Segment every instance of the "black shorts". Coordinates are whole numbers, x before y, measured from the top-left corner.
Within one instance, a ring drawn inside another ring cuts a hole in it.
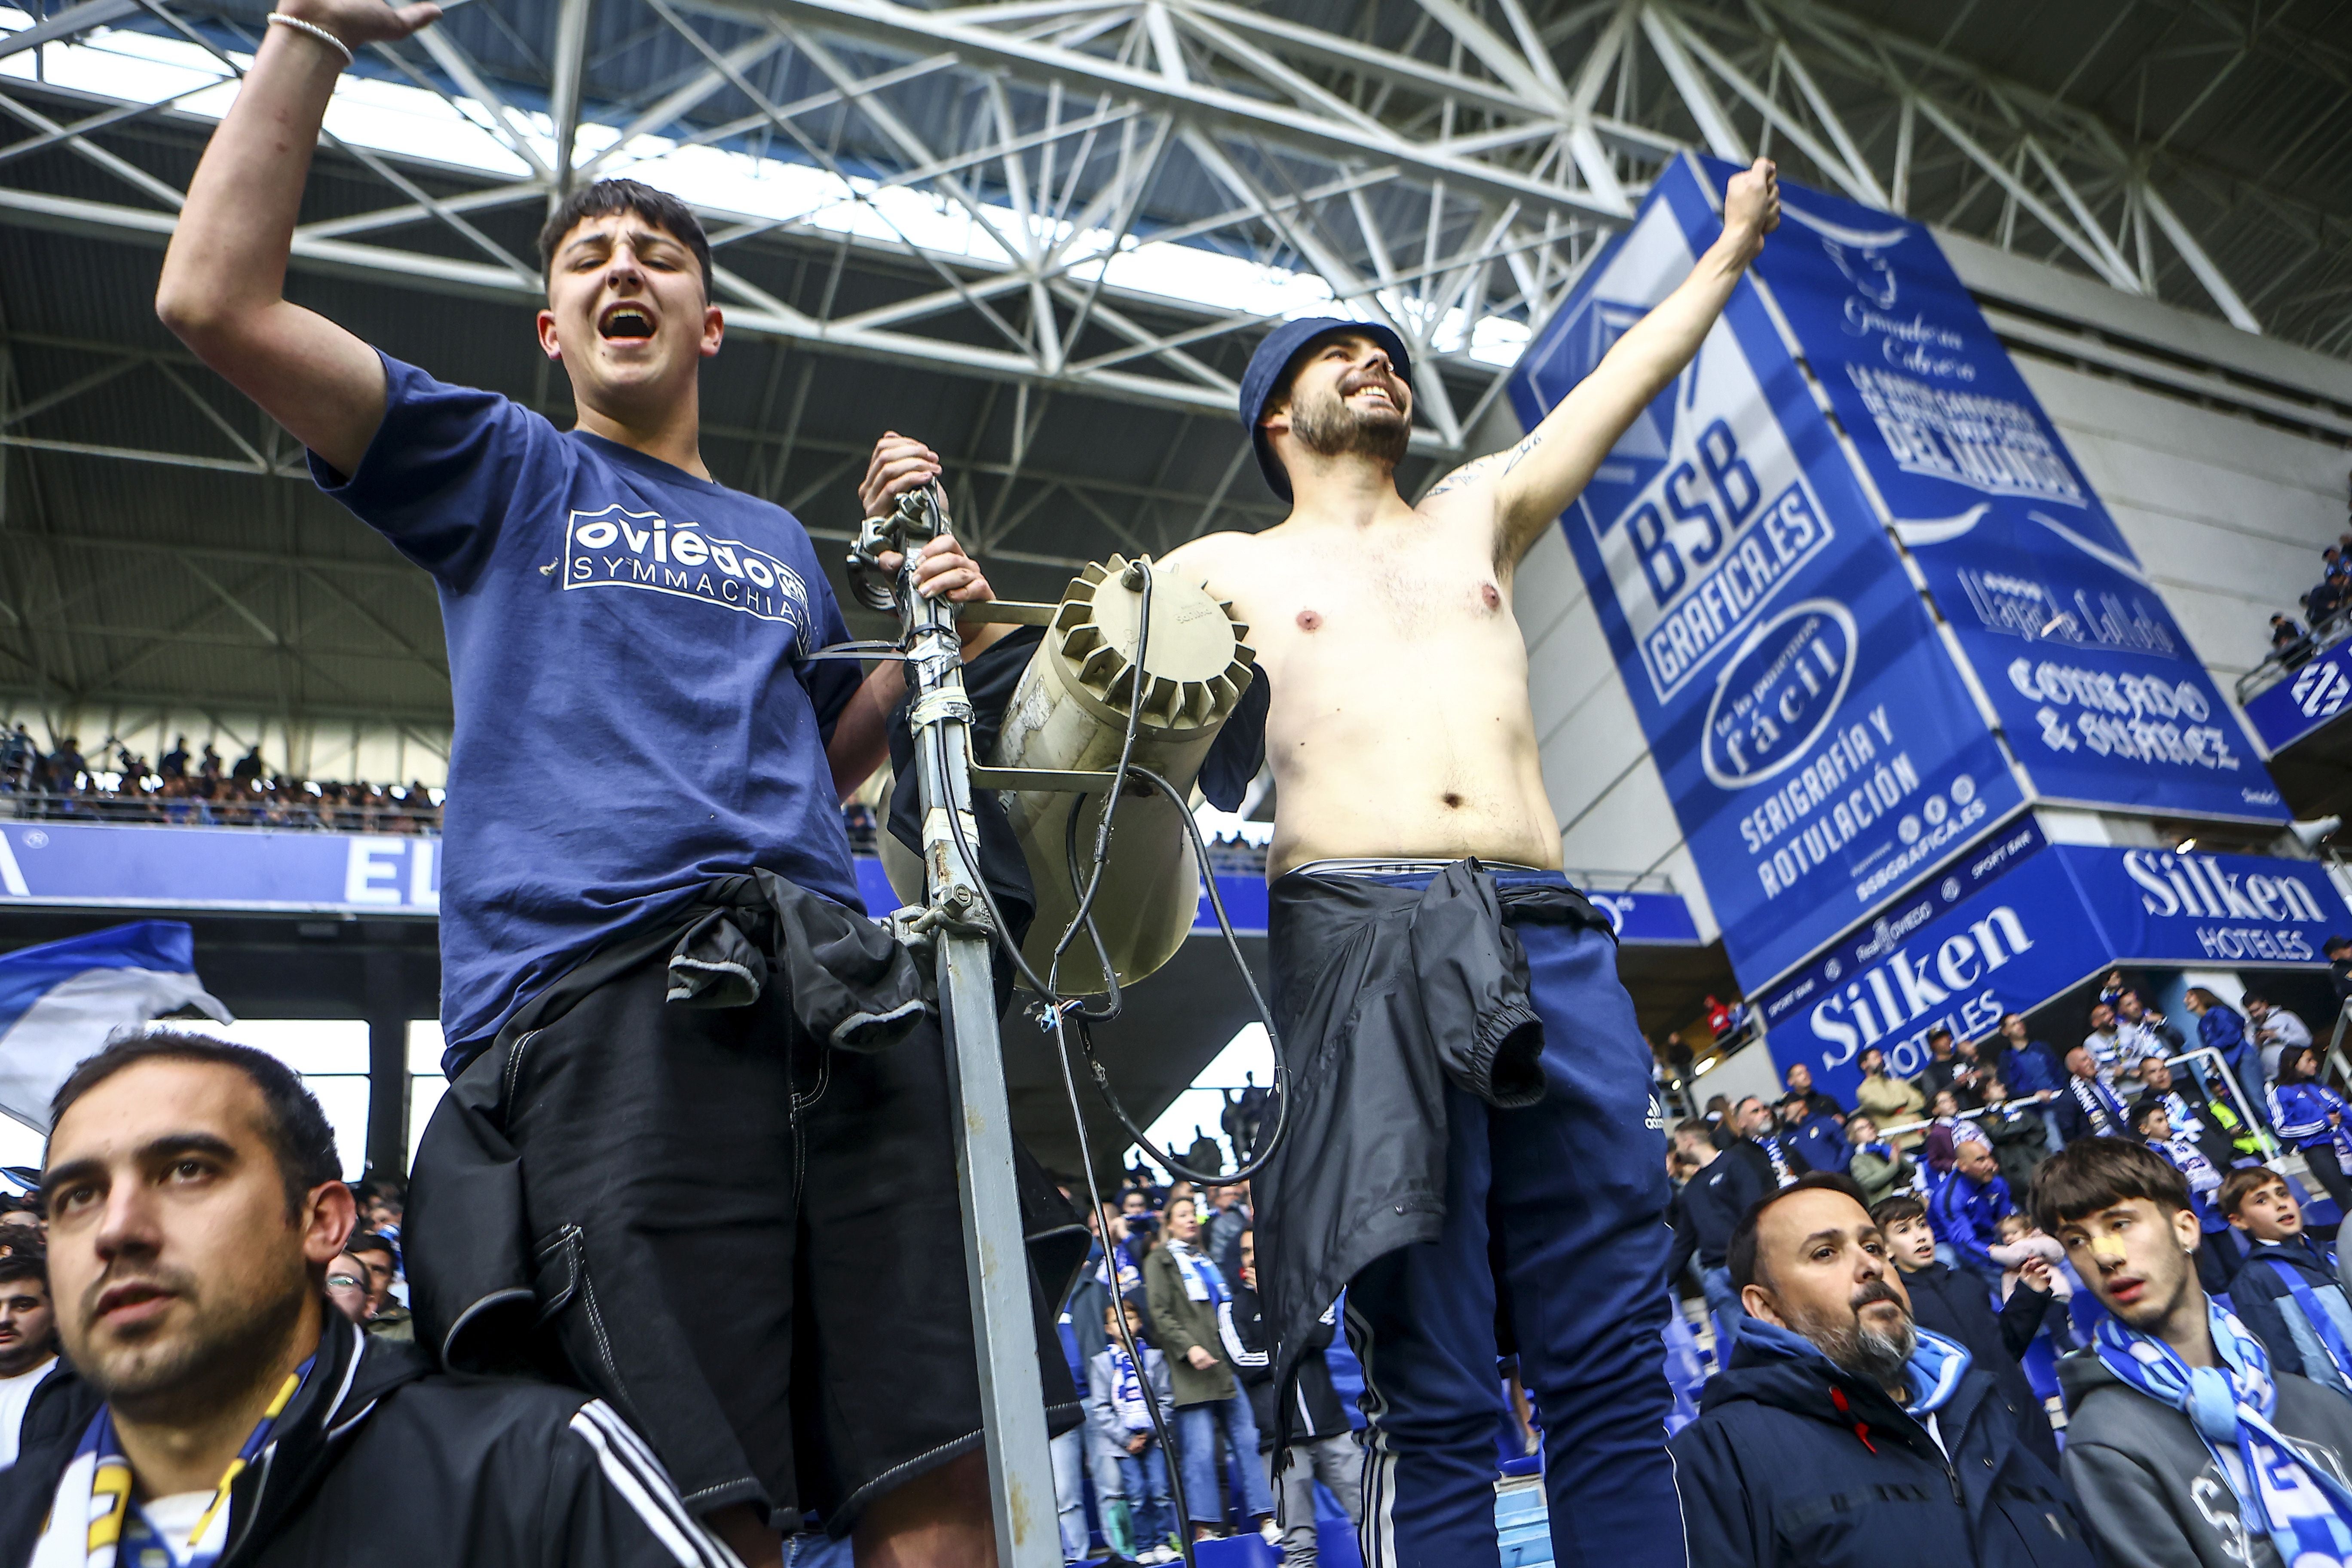
[[[665,952],[596,987],[550,1022],[468,1068],[501,1076],[504,1132],[519,1154],[540,1310],[575,1375],[629,1418],[660,1456],[688,1508],[701,1513],[749,1502],[789,1532],[811,1511],[839,1537],[874,1497],[979,1445],[982,1427],[952,1142],[954,1114],[942,1040],[935,1021],[874,1056],[824,1048],[798,1027],[781,983],[745,1008],[705,1009],[666,1004]],[[1077,1399],[1034,1273],[1039,1352],[1051,1427],[1076,1425]]]

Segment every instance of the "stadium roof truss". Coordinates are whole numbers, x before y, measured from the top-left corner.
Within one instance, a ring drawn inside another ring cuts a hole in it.
[[[814,360],[845,358],[975,384],[1012,417],[966,454],[964,519],[983,547],[1021,561],[1024,523],[1047,503],[1074,503],[1108,548],[1162,547],[1253,504],[1239,431],[1206,474],[1122,478],[1040,464],[1032,445],[1055,403],[1228,421],[1249,345],[1281,315],[1348,310],[1388,320],[1415,352],[1417,484],[1486,444],[1508,364],[1669,159],[1689,147],[1737,161],[1769,153],[1792,177],[2326,353],[2352,353],[2352,217],[2316,179],[2343,138],[2352,49],[2228,0],[2106,0],[2066,11],[2062,47],[2045,9],[2013,0],[1965,4],[1925,34],[1922,8],[1821,0],[1027,0],[925,9],[887,0],[461,0],[439,27],[368,55],[342,85],[319,163],[337,178],[296,233],[299,272],[530,308],[541,292],[530,236],[562,191],[596,176],[694,167],[731,332],[811,352],[760,401],[740,480],[787,502],[855,477],[863,448],[803,428]],[[157,246],[172,232],[194,150],[263,29],[256,0],[79,0],[0,37],[1,224]],[[306,473],[295,444],[152,337],[68,338],[16,331],[0,314],[0,447],[293,479]],[[46,424],[58,410],[136,385],[175,403],[201,441],[63,437]],[[24,59],[129,47],[179,52],[169,90],[118,97],[85,70],[23,73]],[[435,101],[486,151],[461,158],[368,129],[362,110],[392,89]],[[194,552],[183,570],[214,574],[203,596],[291,658],[304,652],[238,599],[233,563]],[[382,626],[428,669],[440,667],[429,637]],[[340,562],[331,589],[372,613]],[[1027,560],[1059,567],[1071,550],[1032,546]],[[71,549],[53,525],[39,549]]]

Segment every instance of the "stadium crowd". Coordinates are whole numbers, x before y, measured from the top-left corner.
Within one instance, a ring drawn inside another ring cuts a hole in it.
[[[2352,608],[2352,531],[2340,535],[2337,543],[2323,548],[2320,580],[2297,597],[2303,618],[2274,613],[2270,619],[2271,657],[2284,668],[2293,668],[2308,660],[2317,649],[2330,645],[2341,635]]]
[[[1938,1560],[1990,1563],[2286,1564],[2341,1563],[2352,1546],[2352,1275],[2330,1244],[2351,1199],[2352,1132],[2304,1020],[2255,990],[2234,1008],[2208,988],[2189,987],[2179,1024],[2114,973],[2063,1056],[2012,1013],[1984,1040],[1930,1034],[1925,1067],[1904,1080],[1872,1049],[1851,1105],[1821,1091],[1803,1065],[1790,1068],[1779,1101],[1717,1100],[1671,1135],[1676,1285],[1695,1268],[1719,1361],[1673,1440],[1695,1562],[1832,1564],[1911,1559],[1923,1541],[1969,1543]]]
[[[362,781],[312,780],[272,771],[255,745],[231,763],[208,741],[193,755],[184,734],[156,762],[110,740],[96,757],[84,755],[78,736],[63,735],[45,752],[22,722],[0,732],[0,795],[17,817],[110,822],[255,826],[387,834],[436,834],[441,823],[441,792],[418,782],[383,786]]]
[[[2238,1008],[2192,987],[2190,1035],[2116,973],[2063,1055],[2011,1014],[1983,1040],[1933,1035],[1920,1072],[1897,1080],[1875,1051],[1850,1103],[1792,1066],[1776,1104],[1750,1096],[1676,1124],[1669,1140],[1675,1285],[1694,1269],[1706,1316],[1668,1320],[1669,1366],[1681,1384],[1670,1428],[1694,1563],[1879,1563],[1938,1540],[1948,1563],[2281,1564],[2341,1562],[2352,1541],[2352,1279],[2332,1248],[2352,1139],[2303,1020],[2255,991]],[[0,1543],[47,1542],[49,1499],[7,1485],[7,1466],[77,1446],[102,1466],[107,1442],[154,1446],[177,1410],[171,1377],[202,1382],[215,1403],[234,1375],[274,1386],[286,1371],[254,1355],[255,1324],[310,1310],[320,1357],[362,1365],[329,1326],[397,1343],[414,1340],[401,1254],[405,1191],[395,1178],[338,1183],[331,1132],[299,1080],[263,1054],[163,1030],[108,1047],[63,1088],[42,1187],[0,1211]],[[1177,1562],[1184,1541],[1256,1532],[1293,1568],[1318,1562],[1317,1523],[1362,1519],[1362,1378],[1333,1304],[1293,1385],[1288,1452],[1276,1463],[1272,1345],[1256,1289],[1256,1216],[1249,1183],[1159,1184],[1139,1165],[1087,1220],[1091,1250],[1055,1325],[1084,1418],[1052,1445],[1065,1560]],[[483,1480],[571,1512],[569,1563],[670,1561],[634,1543],[685,1528],[662,1498],[616,1499],[587,1482],[558,1433],[589,1434],[606,1455],[634,1443],[623,1417],[575,1390],[433,1374],[414,1356],[375,1397],[363,1436],[317,1458],[336,1508],[376,1508],[381,1470],[468,1423],[546,1451],[482,1450]],[[1496,1477],[1538,1468],[1543,1415],[1504,1359],[1493,1369]],[[152,1500],[124,1525],[163,1533],[144,1564],[206,1561],[205,1489]],[[132,1320],[153,1293],[204,1300],[190,1358],[140,1363]],[[1223,1131],[1246,1149],[1262,1095],[1230,1101]],[[108,1418],[76,1364],[95,1361],[116,1393]],[[284,1215],[276,1227],[244,1214],[258,1181]],[[140,1366],[159,1380],[152,1401],[122,1394]],[[2302,1156],[2301,1171],[2273,1157],[2263,1129]],[[1224,1152],[1200,1136],[1188,1155],[1206,1166]],[[404,1524],[424,1553],[439,1526]]]

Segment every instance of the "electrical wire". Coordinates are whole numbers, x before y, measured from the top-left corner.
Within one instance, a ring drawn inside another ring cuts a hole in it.
[[[1128,716],[1118,760],[1097,828],[1090,874],[1072,917],[1057,942],[1045,977],[1038,976],[1011,936],[952,795],[945,746],[930,746],[933,798],[950,804],[945,813],[956,847],[971,874],[988,914],[992,936],[1038,1001],[1043,1026],[1051,1032],[1079,1147],[1080,1160],[1096,1226],[1100,1234],[1118,1337],[1137,1371],[1167,1474],[1179,1547],[1187,1568],[1195,1565],[1191,1516],[1172,1438],[1129,1326],[1111,1256],[1114,1245],[1101,1218],[1103,1205],[1066,1029],[1072,1021],[1099,1094],[1142,1152],[1175,1176],[1203,1185],[1239,1183],[1264,1169],[1286,1133],[1292,1096],[1273,1016],[1242,951],[1213,873],[1203,837],[1185,798],[1165,778],[1131,762],[1139,728],[1154,578],[1149,563],[1139,560],[1129,568],[1142,576]],[[1140,1129],[1114,1093],[1091,1037],[1091,1025],[1116,1020],[1123,1007],[1122,993],[1092,912],[1109,858],[1118,810],[1129,777],[1144,783],[1171,803],[1192,842],[1219,928],[1273,1048],[1276,1121],[1269,1133],[1253,1140],[1250,1157],[1231,1173],[1197,1173],[1161,1150]],[[1056,991],[1061,959],[1082,929],[1087,934],[1106,981],[1108,1001],[1101,1013],[1090,1013]],[[1088,796],[1079,795],[1066,826],[1066,858],[1074,893],[1077,891],[1076,818]],[[946,500],[934,483],[932,499],[944,531],[947,520]]]

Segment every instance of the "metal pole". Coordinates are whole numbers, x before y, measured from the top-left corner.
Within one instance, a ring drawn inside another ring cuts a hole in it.
[[[971,720],[951,606],[917,594],[911,570],[901,571],[897,586],[900,612],[910,631],[908,647],[915,699],[910,713],[922,809],[927,893],[950,1079],[961,1108],[955,1127],[957,1170],[962,1193],[963,1244],[973,1323],[998,1563],[1002,1568],[1061,1568],[1058,1527],[1024,1233],[1015,1187],[1013,1145],[995,1003],[989,926],[976,867],[966,862],[953,824],[961,824],[961,843],[977,847],[978,830],[970,805]],[[897,514],[906,528],[893,545],[911,559],[945,521],[926,495]]]

